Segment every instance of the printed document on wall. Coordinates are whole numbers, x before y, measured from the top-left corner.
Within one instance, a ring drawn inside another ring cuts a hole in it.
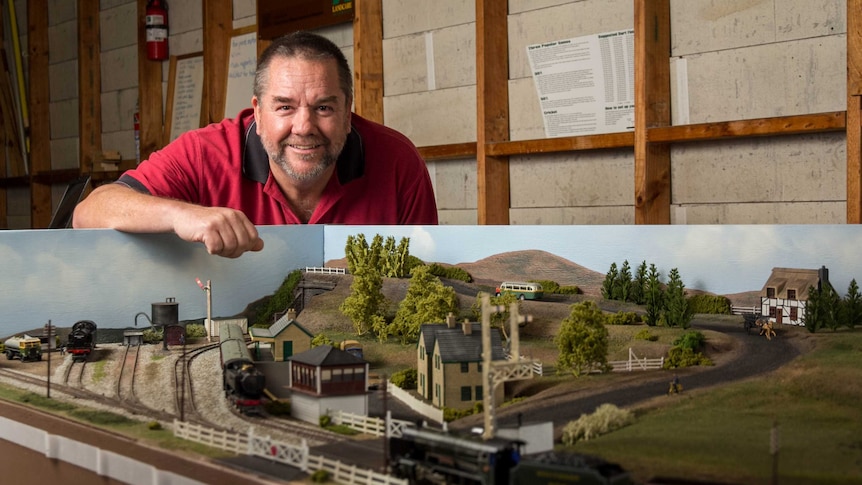
[[[634,130],[634,31],[630,29],[527,46],[527,52],[544,120],[545,133],[548,138],[629,131]]]

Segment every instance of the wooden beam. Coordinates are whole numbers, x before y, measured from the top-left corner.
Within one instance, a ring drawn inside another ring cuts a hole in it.
[[[222,0],[203,0],[204,87],[203,96],[205,103],[203,110],[207,124],[221,121],[224,117],[226,94],[229,50],[233,21],[232,2],[226,2]]]
[[[847,0],[847,96],[846,129],[846,221],[849,225],[862,223],[862,100],[862,51],[862,5],[862,0]]]
[[[354,111],[362,117],[380,123],[384,123],[383,106],[383,56],[382,45],[383,33],[382,10],[382,0],[355,0],[354,33]]]
[[[163,129],[164,122],[162,100],[162,66],[164,61],[155,61],[147,59],[145,17],[147,0],[138,0],[138,67],[139,89],[140,137],[140,152],[141,160],[147,159],[151,153],[162,147]]]
[[[100,0],[78,0],[78,84],[79,106],[79,164],[81,173],[88,173],[95,170],[94,166],[101,158],[102,146],[101,139],[102,133],[101,116],[100,13]]]
[[[477,144],[474,142],[469,142],[465,143],[420,147],[418,150],[423,159],[427,161],[440,161],[470,158],[475,158],[477,153]]]
[[[670,224],[671,187],[670,172],[670,145],[665,143],[650,143],[648,136],[650,128],[671,125],[670,105],[671,101],[669,64],[670,52],[670,13],[669,0],[634,0],[635,60],[635,130],[634,135],[635,181],[635,224]]]
[[[649,128],[648,133],[648,141],[654,143],[703,141],[735,138],[788,135],[827,132],[842,131],[845,127],[845,112],[840,110],[835,112],[744,120]]]
[[[48,0],[28,0],[27,6],[28,36],[29,96],[30,118],[30,158],[32,174],[51,170],[50,139],[50,118],[49,107],[50,99],[48,67]],[[32,228],[44,228],[49,225],[53,210],[50,186],[34,180],[31,184],[31,219],[30,224]]]
[[[476,0],[476,50],[477,130],[477,200],[478,224],[509,225],[510,193],[509,156],[492,156],[488,154],[488,144],[509,141],[508,58],[508,29],[507,24],[508,2],[496,0]]]
[[[487,150],[490,155],[497,156],[506,156],[526,154],[550,153],[616,148],[631,148],[634,143],[634,134],[630,132],[621,132],[619,133],[553,138],[548,139],[526,140],[494,143],[489,145]]]

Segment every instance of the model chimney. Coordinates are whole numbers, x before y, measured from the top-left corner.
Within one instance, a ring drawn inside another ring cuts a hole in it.
[[[287,312],[287,317],[288,321],[294,321],[296,318],[297,314],[294,308],[289,308]]]
[[[453,329],[454,328],[456,323],[455,316],[451,311],[447,316],[446,319],[447,328]]]
[[[468,336],[472,334],[472,326],[471,321],[470,323],[468,319],[465,319],[462,324],[462,327],[464,335]]]

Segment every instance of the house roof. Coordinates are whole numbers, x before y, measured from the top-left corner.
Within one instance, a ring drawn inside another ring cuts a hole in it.
[[[261,338],[274,338],[291,326],[296,327],[311,338],[315,336],[303,327],[294,319],[288,318],[287,314],[281,318],[268,328],[250,327],[249,329],[249,333],[252,337]]]
[[[349,353],[326,344],[320,345],[309,350],[289,357],[290,361],[309,365],[317,367],[326,367],[344,365],[349,365],[364,364],[366,361],[355,356]]]
[[[420,335],[424,340],[426,352],[430,354],[433,350],[436,341],[442,361],[447,363],[456,362],[477,362],[482,360],[482,338],[481,323],[472,322],[465,325],[470,325],[470,334],[465,336],[463,324],[458,324],[451,328],[445,324],[423,324],[420,329]],[[491,335],[492,360],[506,360],[502,342],[502,336],[499,328],[491,328]]]
[[[820,270],[815,269],[782,268],[778,267],[772,269],[771,275],[764,285],[760,293],[760,297],[767,297],[767,288],[775,288],[775,298],[787,298],[787,290],[796,290],[796,300],[808,300],[809,296],[809,287],[817,288],[820,281]]]

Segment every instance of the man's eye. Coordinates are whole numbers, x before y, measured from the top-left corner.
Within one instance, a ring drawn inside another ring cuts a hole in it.
[[[318,106],[317,109],[318,111],[323,112],[332,112],[333,110],[334,109],[330,106]]]

